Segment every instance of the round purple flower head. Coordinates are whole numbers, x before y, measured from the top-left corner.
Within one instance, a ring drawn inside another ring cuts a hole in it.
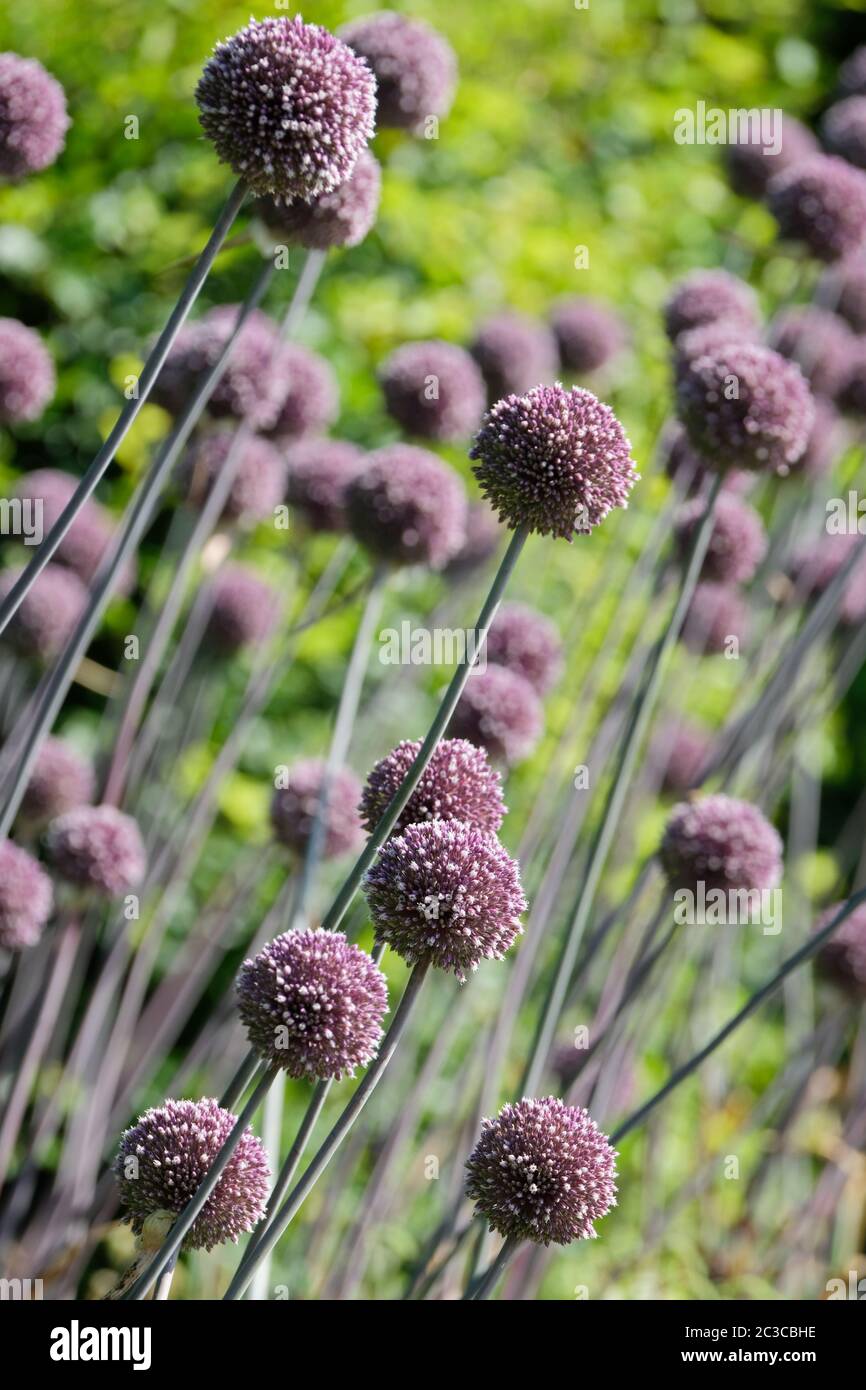
[[[325,28],[304,23],[299,16],[252,20],[248,26],[216,46],[203,71],[196,93],[201,125],[214,144],[218,155],[256,193],[288,200],[296,197],[309,201],[332,191],[347,179],[375,129],[376,83],[367,65]]]
[[[541,1244],[567,1245],[576,1239],[596,1237],[595,1223],[616,1205],[616,1152],[585,1109],[568,1105],[556,1097],[525,1099],[504,1106],[495,1118],[483,1120],[479,1139],[467,1162],[466,1194],[476,1203],[475,1214],[485,1219],[491,1229],[504,1236]]]
[[[771,326],[770,345],[785,357],[797,363],[816,395],[833,398],[841,388],[847,375],[850,355],[853,345],[851,332],[843,319],[834,313],[816,306],[799,306],[778,316]]]
[[[324,358],[295,343],[286,343],[280,352],[281,402],[278,412],[265,433],[282,445],[327,431],[336,419],[339,411],[339,394],[336,379],[330,366]]]
[[[819,953],[819,962],[826,974],[850,993],[861,998],[866,997],[866,904],[860,903],[845,919],[824,944]],[[818,932],[834,920],[844,903],[837,902],[825,910],[817,920],[814,930]]]
[[[630,443],[613,411],[588,391],[574,386],[569,391],[558,385],[537,387],[522,396],[512,395],[498,402],[486,415],[470,452],[479,484],[502,521],[513,528],[524,525],[535,532],[571,540],[574,534],[587,534],[616,507],[626,507],[630,490],[639,477],[630,454]]]
[[[818,154],[773,177],[768,188],[768,204],[779,225],[780,233],[784,238],[805,243],[811,254],[824,261],[834,261],[858,251],[866,237],[866,174],[838,157]]]
[[[580,375],[598,370],[621,352],[626,344],[626,333],[621,319],[608,307],[591,299],[576,297],[564,301],[554,308],[551,321],[563,369]]]
[[[709,476],[713,475],[700,454],[694,449],[683,426],[676,424],[670,433],[665,458],[665,471],[683,495],[689,496],[701,490]],[[731,469],[723,475],[723,490],[738,495],[746,491],[754,480],[752,475],[744,471]]]
[[[662,778],[662,786],[665,791],[681,794],[691,790],[698,785],[700,776],[712,751],[712,741],[706,731],[694,725],[675,721],[663,729],[653,745],[651,758],[655,768]]]
[[[816,598],[823,594],[848,560],[852,551],[858,548],[861,536],[852,533],[830,534],[824,533],[816,543],[802,549],[794,557],[791,567],[791,576],[800,598]],[[861,551],[862,558],[855,562],[843,589],[838,618],[845,627],[859,624],[866,615],[866,555]]]
[[[438,340],[409,343],[395,350],[382,365],[380,376],[387,411],[398,424],[412,435],[442,442],[459,442],[470,436],[477,427],[485,407],[486,397],[485,385],[479,369],[472,357],[463,348]]]
[[[51,913],[53,905],[53,891],[51,881],[34,858],[7,839],[0,842],[0,948],[9,951],[16,951],[36,944]]]
[[[33,825],[41,825],[77,807],[91,803],[95,790],[95,776],[92,764],[84,758],[65,740],[49,735],[41,745],[21,803],[20,813],[23,821]]]
[[[758,338],[756,326],[741,320],[722,318],[684,331],[677,338],[674,346],[673,365],[675,379],[679,379],[696,359],[708,354],[712,355],[732,345],[757,342]]]
[[[818,151],[818,141],[810,130],[791,116],[785,115],[782,124],[780,149],[774,149],[776,141],[765,142],[759,134],[757,139],[727,145],[725,152],[729,180],[734,191],[742,196],[758,199],[763,198],[771,178]]]
[[[236,983],[239,1013],[252,1047],[268,1065],[279,1067],[295,1079],[339,1079],[370,1063],[379,1046],[388,999],[385,975],[366,952],[349,943],[341,931],[299,930],[285,933],[269,943],[254,959],[243,962]]]
[[[263,312],[255,311],[249,315],[238,334],[220,380],[210,398],[208,409],[212,417],[242,419],[253,429],[265,429],[276,420],[286,390],[281,365],[283,351],[275,325]],[[179,414],[220,356],[237,318],[238,306],[222,305],[214,309],[203,319],[184,326],[178,335],[154,386],[152,400],[174,415]]]
[[[46,849],[49,860],[60,875],[72,884],[114,897],[129,893],[141,883],[147,867],[145,849],[138,826],[134,819],[109,805],[83,805],[68,811],[51,822],[46,833]]]
[[[467,503],[462,482],[456,472],[429,451],[396,443],[368,455],[367,466],[350,482],[346,495],[348,521],[352,534],[380,560],[393,564],[425,564],[436,570],[442,569],[460,549],[465,540]]]
[[[225,565],[211,580],[208,587],[211,609],[206,632],[206,644],[219,655],[232,656],[244,647],[260,645],[274,635],[280,623],[280,603],[276,591],[255,573],[239,566]]]
[[[487,750],[491,757],[508,765],[518,763],[530,753],[542,733],[543,719],[540,701],[534,689],[523,676],[504,666],[491,664],[483,671],[474,671],[468,680],[448,726],[448,737],[465,739]]]
[[[724,348],[693,361],[677,382],[677,410],[690,435],[691,442],[714,468],[722,470],[737,467],[785,475],[804,453],[814,421],[814,405],[810,390],[798,366],[768,348],[746,344]]]
[[[222,514],[223,520],[256,522],[272,516],[275,507],[282,503],[285,484],[285,466],[275,448],[262,437],[252,436],[242,442],[239,459],[236,449],[232,457],[234,476]],[[190,448],[184,460],[183,473],[190,501],[199,508],[203,506],[231,453],[236,436],[232,430],[219,430],[203,436]]]
[[[723,584],[704,581],[697,585],[682,629],[682,640],[687,648],[697,654],[717,654],[725,652],[730,639],[734,638],[741,643],[745,640],[748,630],[746,607],[738,590]]]
[[[543,695],[553,687],[562,671],[562,646],[557,629],[551,621],[532,607],[518,603],[508,603],[501,607],[494,620],[488,633],[485,650],[488,661],[505,667],[524,677],[539,695]]]
[[[54,395],[56,380],[53,362],[38,334],[16,319],[0,317],[0,424],[12,425],[34,421],[39,418]]]
[[[456,975],[462,982],[485,959],[501,959],[522,930],[519,918],[527,906],[520,884],[519,869],[493,833],[464,822],[449,820],[436,820],[408,826],[402,834],[388,839],[363,882],[377,943],[386,943],[411,966],[423,961]]]
[[[358,446],[346,441],[318,439],[297,442],[286,454],[287,470],[286,501],[301,512],[308,526],[315,531],[343,531],[346,527],[346,494],[349,484],[366,467],[366,456]]]
[[[756,323],[757,313],[753,292],[743,281],[723,270],[699,270],[687,276],[677,284],[665,305],[664,313],[666,330],[670,339],[675,341],[681,333],[720,320],[742,323],[747,330]]]
[[[835,310],[857,334],[866,334],[866,262],[862,257],[854,256],[828,269],[822,279],[819,293],[825,302],[834,306]]]
[[[723,583],[746,583],[753,577],[766,552],[766,536],[760,515],[749,505],[732,493],[721,493],[716,502],[709,544],[701,571],[702,579]],[[680,555],[684,558],[688,555],[706,510],[704,500],[696,499],[681,508],[675,518],[675,535]]]
[[[309,202],[298,197],[279,204],[269,197],[257,200],[253,210],[264,222],[271,234],[308,249],[326,251],[334,247],[351,248],[361,243],[374,225],[378,211],[381,189],[381,167],[370,151],[365,149],[359,156],[352,172],[346,180],[333,190]]]
[[[459,820],[494,833],[499,830],[506,811],[503,800],[500,773],[491,767],[485,750],[463,739],[443,739],[436,747],[429,763],[391,833],[400,834],[413,824],[439,820]],[[359,807],[362,821],[367,831],[372,833],[413,763],[421,746],[421,742],[404,740],[374,766],[369,774],[362,793]]]
[[[126,1219],[139,1234],[147,1218],[157,1211],[181,1212],[195,1194],[239,1118],[210,1098],[196,1101],[168,1101],[147,1111],[122,1136],[114,1167]],[[264,1146],[248,1126],[215,1187],[182,1243],[185,1250],[211,1249],[253,1230],[264,1214],[269,1190],[270,1173]]]
[[[443,117],[450,110],[456,83],[457,67],[454,52],[444,38],[426,23],[388,10],[343,25],[338,34],[372,69],[377,83],[377,119],[380,126],[400,128],[422,134],[427,117]]]
[[[48,564],[41,572],[9,623],[5,637],[22,656],[33,657],[42,662],[49,662],[59,653],[77,625],[87,603],[87,588],[73,572],[58,564]],[[22,572],[19,568],[4,571],[0,577],[0,600],[5,598]]]
[[[486,503],[469,503],[466,518],[466,537],[463,544],[446,566],[444,572],[447,578],[461,579],[482,565],[494,555],[502,538],[502,529],[495,515]]]
[[[293,764],[288,770],[288,786],[277,788],[272,799],[270,815],[274,833],[279,842],[299,856],[305,852],[318,814],[326,767],[320,759],[306,759]],[[334,858],[358,849],[363,838],[357,809],[361,793],[360,782],[348,768],[340,768],[329,782],[323,852],[324,858]]]
[[[866,168],[866,95],[852,95],[832,105],[823,116],[821,126],[824,143],[829,152],[862,169]]]
[[[671,889],[698,891],[698,885],[703,883],[705,890],[768,890],[776,887],[782,878],[782,842],[778,833],[759,809],[749,803],[720,793],[676,805],[671,812],[659,851],[663,869]]]
[[[74,571],[86,585],[91,583],[114,537],[114,522],[107,510],[91,498],[82,506],[55,553],[57,561]],[[36,469],[19,479],[15,488],[16,496],[41,505],[43,530],[46,535],[54,526],[75,492],[79,479],[55,469]],[[130,560],[124,563],[117,585],[117,592],[128,593],[135,585],[135,563]]]
[[[537,384],[556,377],[558,367],[557,343],[545,324],[518,313],[504,312],[488,319],[480,326],[470,350],[484,377],[488,402],[492,404],[503,396],[514,393],[521,394]]]
[[[0,176],[18,179],[43,169],[54,162],[63,148],[70,123],[63,87],[37,60],[24,58],[12,52],[5,52],[0,55]]]

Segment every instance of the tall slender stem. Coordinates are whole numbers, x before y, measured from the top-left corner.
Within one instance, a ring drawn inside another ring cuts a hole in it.
[[[496,1257],[492,1263],[475,1284],[471,1285],[464,1296],[464,1301],[479,1301],[486,1300],[494,1290],[508,1263],[522,1243],[517,1236],[509,1236],[505,1241]]]

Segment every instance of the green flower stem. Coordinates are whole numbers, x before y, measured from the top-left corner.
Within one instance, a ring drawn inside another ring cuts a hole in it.
[[[509,1236],[505,1241],[493,1262],[474,1284],[469,1289],[464,1296],[464,1301],[479,1301],[486,1300],[494,1290],[511,1259],[523,1242],[518,1237]]]

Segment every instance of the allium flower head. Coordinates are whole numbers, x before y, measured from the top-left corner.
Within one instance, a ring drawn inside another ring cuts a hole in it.
[[[833,261],[852,254],[861,247],[866,236],[866,174],[839,157],[818,154],[773,177],[768,187],[768,206],[779,224],[780,234],[787,239],[804,242],[811,254],[824,261]]]
[[[64,646],[82,615],[87,602],[87,588],[73,572],[58,564],[48,564],[40,573],[9,623],[4,637],[21,655],[45,662],[52,660]],[[22,572],[19,567],[0,573],[0,600],[5,598]]]
[[[33,421],[39,418],[54,395],[56,380],[54,365],[38,334],[16,319],[0,317],[0,424],[11,425]]]
[[[488,503],[469,503],[466,518],[466,536],[465,541],[446,566],[444,572],[446,577],[457,579],[464,577],[485,563],[495,554],[503,535],[502,529]]]
[[[245,321],[236,338],[219,382],[211,394],[207,409],[213,417],[244,420],[252,429],[262,430],[275,423],[285,392],[285,383],[281,368],[283,348],[273,322],[263,313],[254,310]],[[220,305],[199,321],[185,324],[179,333],[154,386],[151,399],[175,416],[181,412],[220,357],[237,319],[238,305]]]
[[[755,324],[757,317],[755,298],[750,288],[740,279],[723,270],[698,270],[679,281],[666,303],[664,312],[667,334],[674,341],[681,333],[718,320],[739,321],[747,328]]]
[[[369,150],[363,150],[348,178],[336,188],[310,202],[298,197],[282,203],[268,197],[257,200],[254,209],[273,235],[311,250],[326,251],[335,247],[351,248],[361,243],[374,225],[378,211],[381,189],[381,167]]]
[[[240,566],[226,564],[208,584],[210,611],[205,637],[205,644],[220,655],[229,656],[248,646],[257,646],[267,641],[276,632],[280,619],[280,604],[278,595],[272,587],[255,573]]]
[[[694,360],[677,382],[678,412],[689,433],[691,442],[714,468],[722,470],[735,467],[786,474],[804,453],[814,421],[814,403],[808,386],[798,366],[768,348],[745,344],[726,348]]]
[[[510,312],[503,312],[488,319],[479,328],[471,347],[471,352],[483,375],[487,389],[487,398],[490,405],[507,394],[521,394],[539,383],[553,379],[558,372],[558,357],[556,341],[546,325],[527,316]]]
[[[437,820],[454,820],[463,821],[494,833],[500,828],[506,809],[503,800],[500,774],[490,764],[485,750],[465,740],[448,738],[439,742],[418,784],[397,821],[392,834],[399,834],[413,824]],[[360,800],[361,819],[368,832],[372,833],[413,763],[421,747],[421,742],[404,740],[374,766],[368,776]]]
[[[43,824],[77,807],[91,802],[95,789],[95,774],[92,764],[84,758],[66,741],[49,735],[41,745],[20,806],[21,819],[32,825]]]
[[[522,930],[519,920],[527,905],[520,884],[519,869],[493,833],[462,821],[435,820],[408,826],[402,834],[388,839],[363,882],[377,942],[387,944],[410,965],[425,961],[442,970],[452,972],[462,981],[485,959],[501,959]]]
[[[394,420],[409,433],[422,438],[444,442],[459,442],[469,437],[477,427],[485,407],[486,393],[481,372],[470,354],[456,345],[437,340],[405,344],[393,352],[381,366],[380,377],[387,410]]]
[[[87,586],[91,583],[114,537],[114,523],[108,511],[90,497],[80,509],[55,553],[57,561],[71,569]],[[43,533],[47,535],[54,526],[71,499],[80,480],[57,469],[35,469],[18,480],[14,489],[17,497],[41,504]],[[127,594],[135,584],[135,562],[130,559],[123,564],[115,590]]]
[[[766,536],[760,515],[749,505],[732,493],[722,493],[718,498],[714,510],[711,534],[701,573],[703,579],[721,583],[746,583],[753,577],[766,552]],[[675,518],[675,535],[682,558],[688,555],[706,511],[704,500],[696,499],[681,508]]]
[[[479,1139],[467,1162],[467,1194],[476,1204],[476,1215],[484,1218],[491,1229],[504,1236],[537,1243],[567,1245],[576,1239],[596,1237],[595,1223],[616,1205],[616,1152],[585,1109],[569,1106],[556,1097],[525,1099],[504,1106],[495,1118],[483,1120]]]
[[[287,778],[288,785],[275,791],[271,804],[271,822],[276,838],[297,855],[302,855],[306,850],[319,810],[326,769],[325,763],[318,759],[306,759],[289,766]],[[362,838],[358,809],[361,789],[359,781],[348,768],[339,768],[329,782],[322,853],[325,858],[339,857],[359,848]]]
[[[350,483],[346,495],[348,521],[352,534],[379,559],[392,564],[424,564],[441,570],[460,549],[465,540],[467,504],[463,484],[457,473],[432,453],[412,446],[396,444],[375,451],[368,456],[367,465]]]
[[[823,116],[821,124],[824,143],[829,152],[862,169],[866,168],[866,95],[852,95],[832,105]]]
[[[562,669],[562,646],[556,626],[541,613],[527,605],[514,602],[502,605],[493,622],[486,640],[487,661],[503,666],[525,678],[539,695],[544,695],[556,683]]]
[[[136,888],[144,877],[147,865],[144,845],[136,820],[109,805],[82,805],[68,811],[51,822],[46,833],[46,849],[49,860],[58,873],[70,883],[113,897],[125,894]]]
[[[298,442],[289,449],[286,455],[287,470],[286,501],[301,512],[307,525],[314,531],[342,531],[347,528],[346,495],[349,484],[366,467],[366,456],[358,446],[346,441],[315,438]]]
[[[626,332],[621,319],[608,307],[589,298],[575,297],[561,302],[553,311],[551,322],[558,348],[561,363],[564,370],[580,375],[598,370],[621,352],[626,345]]]
[[[457,67],[454,52],[444,38],[426,23],[391,11],[382,11],[342,26],[338,34],[372,69],[377,83],[377,119],[380,126],[422,131],[428,117],[443,117],[450,110],[456,83]]]
[[[701,773],[709,758],[712,748],[712,740],[706,731],[692,724],[681,722],[675,722],[662,729],[652,745],[651,761],[662,777],[662,786],[665,791],[682,794],[696,787]]]
[[[272,516],[275,507],[282,503],[285,486],[285,466],[274,446],[261,437],[252,436],[240,442],[240,450],[233,448],[237,436],[233,430],[218,430],[201,437],[188,451],[183,463],[183,474],[190,502],[202,508],[216,481],[230,457],[234,476],[222,514],[225,520],[255,522]]]
[[[758,199],[763,198],[771,178],[818,151],[818,142],[812,132],[793,117],[785,115],[783,119],[780,148],[775,149],[776,139],[765,142],[758,133],[758,139],[732,143],[726,146],[725,153],[729,179],[734,191],[743,196]]]
[[[675,341],[673,359],[674,376],[677,380],[696,359],[707,354],[712,355],[721,350],[733,345],[756,342],[758,338],[757,328],[749,322],[728,318],[721,318],[681,332]]]
[[[63,148],[70,123],[63,89],[59,82],[36,60],[24,58],[12,52],[0,53],[0,176],[17,179],[41,170],[54,162]]]
[[[791,577],[801,598],[816,598],[823,594],[849,559],[851,552],[860,546],[861,536],[855,533],[829,534],[824,532],[816,543],[804,547],[795,554],[791,566]],[[858,625],[866,616],[866,553],[860,547],[861,558],[855,562],[843,589],[838,615],[839,622],[846,626]]]
[[[702,490],[708,478],[715,475],[692,445],[683,426],[677,423],[671,430],[665,455],[665,469],[667,474],[685,496],[689,496]],[[754,476],[742,470],[730,469],[723,476],[722,490],[739,496],[754,482]]]
[[[838,88],[841,95],[866,94],[866,46],[860,46],[852,52],[840,67],[838,75]]]
[[[470,453],[481,489],[503,522],[513,528],[526,524],[534,532],[571,540],[575,534],[587,534],[616,507],[626,507],[630,490],[639,477],[630,454],[631,444],[613,411],[588,391],[575,386],[568,390],[559,385],[537,387],[522,396],[511,395],[498,402],[485,416]]]
[[[252,20],[248,26],[216,46],[203,71],[196,93],[202,127],[214,144],[219,157],[257,194],[310,201],[335,189],[348,178],[375,129],[376,82],[366,63],[326,29],[304,23],[299,16]]]
[[[283,444],[323,433],[334,423],[339,411],[339,392],[335,376],[330,366],[324,358],[297,344],[287,343],[281,349],[280,357],[281,401],[278,412],[265,432],[279,443]]]
[[[148,1216],[162,1210],[179,1214],[195,1194],[238,1121],[236,1116],[212,1099],[169,1101],[144,1113],[122,1136],[114,1167],[126,1220],[138,1234]],[[183,1241],[184,1250],[211,1249],[253,1230],[266,1211],[270,1173],[264,1147],[248,1126],[214,1188]]]
[[[769,890],[777,887],[782,875],[782,842],[778,833],[756,806],[723,794],[716,794],[676,805],[671,812],[660,847],[661,863],[671,889],[697,891],[701,882],[707,890]]]
[[[849,992],[861,998],[866,997],[866,904],[860,903],[844,920],[828,939],[820,950],[819,961],[826,974]],[[819,931],[833,921],[843,906],[844,902],[837,902],[825,910],[817,920],[814,930]]]
[[[853,344],[851,332],[844,320],[833,312],[813,305],[796,307],[779,315],[771,326],[770,345],[785,357],[797,363],[816,395],[834,398],[845,381]]]
[[[0,840],[0,947],[7,951],[16,951],[36,944],[51,913],[53,905],[53,891],[51,881],[33,857],[8,840]]]
[[[382,1021],[388,1007],[387,985],[383,973],[368,954],[348,941],[342,932],[322,930],[290,930],[269,943],[256,957],[243,963],[236,984],[239,1012],[252,1047],[269,1065],[277,1066],[296,1079],[340,1079],[372,1061],[382,1037]]]
[[[682,629],[682,640],[686,647],[697,654],[717,654],[725,652],[730,639],[734,638],[741,644],[749,633],[746,607],[738,590],[725,584],[704,581],[697,585]]]
[[[486,749],[491,757],[508,765],[518,763],[529,754],[541,735],[543,724],[541,704],[535,690],[522,675],[501,665],[490,664],[484,671],[473,672],[467,682],[448,727],[448,737],[464,739]]]

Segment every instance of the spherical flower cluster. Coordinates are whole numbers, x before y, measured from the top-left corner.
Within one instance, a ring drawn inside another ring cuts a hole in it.
[[[746,583],[753,577],[766,552],[766,537],[762,521],[758,513],[738,496],[723,492],[716,500],[709,543],[701,571],[702,579],[723,583]],[[675,518],[675,536],[681,556],[685,558],[689,553],[706,511],[704,500],[696,499],[681,508]]]
[[[866,95],[853,95],[836,103],[828,109],[822,120],[821,126],[824,143],[829,152],[862,169],[866,168]]]
[[[455,55],[446,40],[426,23],[394,12],[385,11],[348,23],[340,29],[339,35],[370,67],[375,75],[377,88],[377,118],[379,125],[422,132],[427,118],[445,116],[451,108],[456,82],[457,68]]]
[[[491,757],[510,765],[520,762],[534,748],[543,730],[543,717],[539,699],[534,689],[523,676],[501,665],[490,665],[483,671],[473,672],[467,682],[448,727],[449,737],[465,739],[487,750]]]
[[[252,429],[265,429],[276,420],[285,392],[285,382],[281,367],[283,349],[273,322],[263,313],[255,311],[248,316],[236,337],[219,381],[209,398],[208,409],[213,416],[243,419]],[[179,333],[154,386],[151,399],[174,415],[180,414],[219,359],[237,320],[238,306],[224,305],[213,310],[203,319],[184,326]]]
[[[297,855],[302,855],[306,850],[319,813],[322,792],[325,781],[326,764],[318,759],[305,759],[294,764],[288,769],[287,786],[277,788],[271,802],[271,823],[277,840]],[[329,780],[322,847],[322,855],[325,859],[341,856],[360,847],[362,836],[358,808],[361,791],[360,782],[348,768],[338,768]]]
[[[189,449],[184,461],[183,474],[187,487],[189,500],[197,507],[203,507],[219,476],[230,457],[234,475],[222,513],[224,520],[255,522],[272,516],[274,510],[283,500],[285,481],[285,466],[275,448],[261,437],[252,436],[239,442],[240,450],[235,446],[236,434],[230,430],[219,430],[203,436]]]
[[[838,313],[858,335],[866,332],[866,262],[858,255],[837,264],[826,272],[821,284],[820,292],[827,303],[833,305]]]
[[[467,504],[462,482],[457,474],[432,453],[408,445],[396,444],[375,451],[368,456],[367,466],[350,482],[346,495],[348,522],[353,535],[379,559],[392,564],[425,564],[441,570],[461,548],[465,540]]]
[[[54,365],[38,334],[16,319],[0,317],[0,424],[10,425],[34,421],[39,418],[54,395],[56,381]]]
[[[676,722],[663,729],[652,747],[652,762],[662,778],[662,786],[665,791],[681,794],[691,790],[697,786],[703,769],[706,765],[712,749],[712,742],[706,731],[692,724]]]
[[[759,132],[757,139],[731,143],[726,146],[726,160],[729,179],[733,190],[742,196],[762,199],[771,178],[819,151],[818,142],[812,132],[793,117],[784,115],[779,148],[775,148],[778,136],[775,130],[773,140],[765,141]]]
[[[768,204],[779,225],[781,236],[805,243],[811,254],[824,261],[833,261],[852,254],[861,247],[866,236],[866,174],[838,157],[818,154],[773,177],[768,188]]]
[[[382,1036],[382,1021],[388,1007],[387,983],[382,972],[367,953],[349,942],[342,932],[322,930],[290,930],[269,943],[256,957],[243,963],[236,984],[239,1012],[252,1047],[271,1066],[278,1066],[294,1079],[340,1079],[372,1061]]]
[[[282,203],[268,197],[257,200],[253,208],[272,234],[311,250],[326,251],[334,247],[351,248],[361,243],[375,223],[381,194],[381,167],[369,150],[363,150],[348,178],[336,188],[310,202],[297,197]]]
[[[613,411],[588,391],[575,386],[568,391],[559,385],[537,387],[522,396],[512,395],[498,402],[486,415],[470,452],[479,484],[502,521],[513,528],[524,525],[535,532],[571,540],[574,534],[587,534],[616,507],[626,507],[630,490],[639,477],[630,454],[631,444]]]
[[[706,892],[714,890],[768,890],[777,887],[782,875],[782,842],[778,833],[759,809],[749,803],[720,793],[693,801],[680,803],[672,809],[659,850],[662,866],[671,889],[697,892],[702,883]]]
[[[684,428],[677,423],[670,432],[665,453],[665,471],[682,494],[688,496],[702,490],[708,478],[713,475],[713,470],[708,469],[701,455],[694,449]],[[739,495],[747,490],[753,481],[753,476],[742,470],[730,469],[723,476],[723,491]]]
[[[687,648],[697,654],[717,654],[725,652],[730,639],[734,638],[740,643],[744,642],[748,631],[746,607],[738,591],[727,585],[705,581],[697,585],[682,629],[682,639]]]
[[[90,803],[95,791],[95,774],[92,764],[84,758],[66,741],[49,735],[43,742],[38,753],[21,803],[20,814],[23,821],[33,825],[42,825],[75,808]]]
[[[114,523],[107,510],[91,498],[81,507],[55,553],[57,561],[68,567],[87,585],[91,583],[114,537]],[[43,533],[47,535],[54,526],[76,491],[79,479],[60,471],[46,468],[33,470],[16,482],[15,493],[17,497],[41,504]],[[115,592],[128,593],[135,584],[135,563],[132,558],[123,562],[115,587]]]
[[[53,893],[51,881],[34,858],[8,840],[1,840],[0,845],[0,948],[9,951],[16,951],[36,944],[51,913],[53,905]]]
[[[445,567],[444,573],[448,578],[461,579],[488,561],[496,551],[502,538],[502,529],[490,507],[485,502],[469,504],[466,516],[466,536],[464,542]]]
[[[87,588],[73,572],[58,564],[48,564],[40,573],[10,621],[4,637],[24,657],[34,657],[41,662],[49,662],[58,654],[72,634],[87,605]],[[16,567],[0,574],[0,602],[6,597],[23,571]]]
[[[822,534],[817,543],[802,548],[794,557],[791,567],[791,576],[800,598],[817,598],[823,594],[849,559],[853,550],[860,549],[861,558],[855,561],[844,586],[837,618],[845,626],[858,625],[866,615],[866,554],[859,545],[861,538],[858,534],[847,533],[837,534]]]
[[[147,1111],[122,1136],[114,1167],[126,1220],[138,1234],[149,1216],[158,1211],[180,1213],[192,1199],[237,1123],[237,1117],[212,1099],[168,1101]],[[240,1236],[253,1230],[265,1213],[270,1175],[265,1148],[248,1126],[227,1163],[213,1191],[182,1242],[185,1250],[211,1249],[227,1241],[237,1243]]]
[[[287,452],[286,501],[300,511],[307,525],[314,531],[342,531],[347,527],[346,495],[349,484],[366,467],[366,456],[358,446],[346,441],[317,438],[296,443]]]
[[[546,325],[522,314],[504,312],[489,318],[479,328],[470,350],[483,375],[487,389],[487,400],[491,404],[508,394],[521,394],[536,385],[554,378],[558,369],[558,356],[556,342]]]
[[[479,424],[486,402],[485,384],[478,367],[470,354],[456,345],[437,340],[407,343],[394,351],[382,365],[380,376],[386,407],[393,419],[409,433],[422,438],[444,442],[459,442],[470,436]]]
[[[860,46],[852,52],[839,69],[838,78],[838,87],[841,95],[866,94],[866,46]]]
[[[138,826],[134,819],[109,805],[83,805],[72,809],[52,821],[46,834],[46,849],[49,860],[60,876],[75,885],[113,897],[130,892],[143,881],[147,866],[145,849]]]
[[[679,414],[688,431],[692,443],[713,467],[724,470],[734,466],[785,475],[804,453],[814,421],[814,403],[807,384],[798,366],[770,349],[747,344],[727,347],[693,361],[677,382],[677,401]]]
[[[519,918],[526,909],[518,868],[493,833],[461,821],[436,820],[408,826],[402,834],[388,839],[363,882],[377,942],[387,944],[410,965],[425,961],[437,968],[454,973],[462,982],[485,959],[501,959],[522,929]]]
[[[684,331],[677,338],[674,346],[673,365],[675,379],[679,379],[696,359],[708,354],[712,355],[732,345],[755,342],[759,339],[756,326],[743,320],[721,318]]]
[[[866,904],[862,903],[853,909],[820,949],[819,960],[822,967],[833,980],[858,997],[866,997]],[[833,921],[843,906],[844,902],[837,902],[823,912],[815,924],[815,931],[820,931]]]
[[[514,602],[503,605],[497,614],[488,633],[485,650],[488,661],[506,667],[524,677],[539,695],[544,695],[557,682],[562,666],[562,646],[557,629],[552,622],[536,610],[526,605]]]
[[[619,354],[625,346],[626,334],[622,321],[610,308],[589,298],[576,297],[563,301],[554,309],[551,321],[563,369],[580,375],[598,370]]]
[[[267,641],[276,632],[280,619],[280,602],[276,591],[255,573],[240,566],[225,565],[208,584],[208,598],[210,609],[204,644],[220,656],[231,656],[246,646],[257,646]]]
[[[576,1239],[596,1237],[595,1225],[616,1203],[616,1152],[585,1109],[569,1106],[556,1097],[523,1100],[504,1106],[494,1119],[484,1119],[478,1141],[467,1162],[467,1194],[476,1204],[476,1215],[484,1218],[492,1229],[503,1236],[545,1245],[566,1245]]]
[[[866,340],[855,340],[852,346],[845,378],[838,395],[838,404],[844,412],[860,418],[866,417]]]
[[[849,360],[853,345],[851,332],[843,319],[833,312],[814,306],[802,306],[783,312],[773,323],[770,334],[770,345],[789,360],[796,361],[816,395],[834,398],[847,377]]]
[[[54,162],[63,148],[70,123],[63,89],[59,82],[37,61],[24,58],[12,52],[0,53],[0,176],[18,179],[43,169]]]
[[[666,302],[664,313],[666,330],[671,340],[676,340],[681,333],[718,320],[740,322],[748,328],[756,322],[757,314],[754,296],[750,288],[740,279],[723,270],[700,270],[689,275],[679,282]]]
[[[334,423],[339,410],[339,394],[336,379],[330,366],[324,358],[296,344],[288,343],[281,348],[279,362],[282,390],[280,408],[265,432],[281,444],[286,444],[304,437],[323,433]]]
[[[459,820],[491,832],[498,832],[505,814],[500,773],[491,767],[485,750],[463,739],[443,739],[436,747],[428,764],[391,834],[399,834],[413,824],[437,820]],[[368,776],[360,799],[360,814],[365,828],[372,833],[415,760],[421,746],[421,742],[404,740],[374,766]]]
[[[375,129],[376,82],[367,64],[325,28],[304,24],[300,16],[252,20],[248,26],[218,45],[205,67],[195,93],[202,127],[215,146],[218,156],[256,193],[283,199],[301,198],[309,202],[336,188],[347,179]]]

